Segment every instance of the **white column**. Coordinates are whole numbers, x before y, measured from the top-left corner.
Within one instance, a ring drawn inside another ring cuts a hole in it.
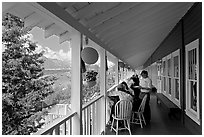
[[[77,117],[76,115],[73,119],[72,126],[72,134],[75,135],[80,135],[83,133],[82,130],[82,98],[81,100],[82,95],[81,93],[82,89],[82,85],[81,64],[81,55],[80,57],[81,49],[81,36],[80,32],[76,31],[73,33],[72,34],[71,44],[72,54],[72,76],[71,83],[71,108],[72,110],[77,112]]]
[[[100,53],[100,94],[103,95],[104,95],[104,97],[101,102],[101,112],[102,116],[101,114],[100,118],[102,122],[101,121],[101,126],[100,126],[102,130],[101,131],[103,130],[105,133],[106,119],[106,97],[105,99],[106,95],[106,58],[105,60],[106,53],[105,49],[101,49],[99,55]]]
[[[121,68],[121,74],[122,72],[121,77],[122,82],[124,79],[124,67]]]
[[[119,72],[118,67],[119,69],[118,62],[120,60],[117,59],[115,59],[115,84],[119,84]]]

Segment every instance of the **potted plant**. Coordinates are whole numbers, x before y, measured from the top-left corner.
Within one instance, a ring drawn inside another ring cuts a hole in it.
[[[93,70],[90,70],[86,72],[85,75],[85,79],[83,80],[85,80],[84,84],[89,86],[90,87],[94,86],[96,83],[96,77],[98,73],[99,72],[97,72]]]

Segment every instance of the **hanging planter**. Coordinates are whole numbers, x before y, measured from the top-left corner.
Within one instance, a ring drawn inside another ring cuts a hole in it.
[[[96,81],[83,81],[83,83],[85,86],[92,87],[96,85]]]
[[[118,62],[118,66],[122,68],[124,68],[125,64],[122,62]]]
[[[99,72],[97,72],[93,70],[89,70],[91,71],[87,71],[85,75],[85,78],[83,84],[87,86],[92,87],[96,84],[96,77],[98,73]]]
[[[81,57],[83,61],[87,64],[93,64],[97,62],[99,56],[98,53],[94,48],[90,47],[88,47],[84,48],[81,52]]]

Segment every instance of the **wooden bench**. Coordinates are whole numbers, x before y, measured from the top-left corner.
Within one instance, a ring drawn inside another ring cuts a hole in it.
[[[159,104],[163,104],[168,110],[168,116],[171,118],[173,116],[178,119],[182,118],[180,117],[181,115],[181,109],[177,106],[164,95],[161,93],[156,93],[157,99],[157,103]]]

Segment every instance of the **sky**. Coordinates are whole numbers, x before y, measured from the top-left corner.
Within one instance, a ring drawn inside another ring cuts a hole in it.
[[[48,58],[62,60],[71,60],[71,47],[69,42],[67,41],[61,44],[59,44],[59,39],[58,37],[54,35],[49,37],[50,38],[45,38],[44,35],[44,30],[38,27],[34,27],[30,32],[32,34],[31,36],[31,40],[38,43],[37,44],[38,46],[37,51],[41,51],[44,50],[45,52],[44,56]]]
[[[31,36],[31,40],[35,42],[37,42],[38,47],[37,50],[39,52],[43,50],[45,51],[44,56],[48,58],[61,60],[64,61],[71,61],[71,46],[69,42],[67,41],[61,44],[59,44],[59,39],[58,37],[54,35],[49,37],[50,38],[45,38],[44,35],[44,30],[38,27],[34,27],[30,32]],[[109,67],[113,66],[113,63],[109,61],[108,62],[108,67]],[[100,60],[100,56],[98,60],[95,64],[98,64],[99,66]]]

